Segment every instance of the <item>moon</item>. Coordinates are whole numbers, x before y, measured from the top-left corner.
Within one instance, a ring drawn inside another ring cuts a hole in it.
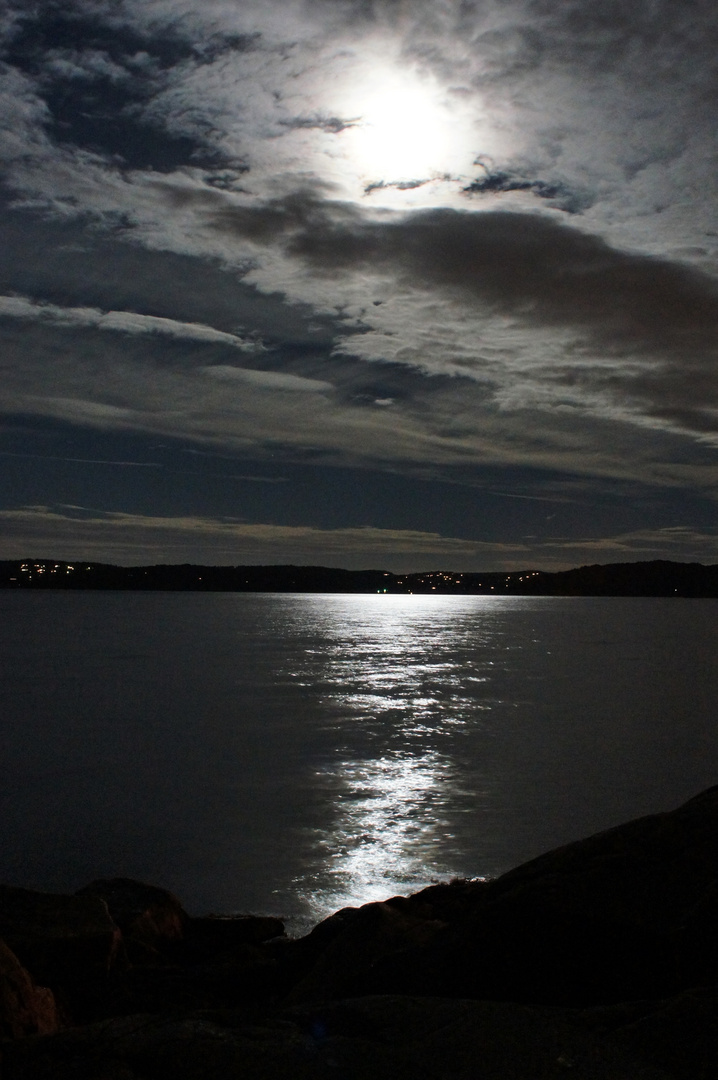
[[[457,115],[438,86],[431,80],[410,71],[384,72],[373,73],[369,85],[354,88],[345,105],[345,115],[352,116],[352,122],[342,134],[346,152],[365,185],[390,186],[419,184],[465,170],[466,145],[461,141]]]

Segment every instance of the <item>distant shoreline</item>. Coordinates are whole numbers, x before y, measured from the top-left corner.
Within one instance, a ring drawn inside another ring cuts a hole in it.
[[[70,563],[58,560],[30,558],[0,561],[0,589],[48,590],[173,591],[213,592],[345,593],[406,595],[599,596],[718,598],[718,564],[707,565],[660,560],[626,563],[596,564],[558,572],[529,570],[484,573],[437,570],[402,575],[379,570],[351,570],[314,566],[277,565],[213,566],[190,564],[140,566],[129,567],[86,561]]]

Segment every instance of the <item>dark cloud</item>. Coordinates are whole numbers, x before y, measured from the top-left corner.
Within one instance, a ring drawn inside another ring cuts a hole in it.
[[[225,209],[215,216],[217,227],[235,230],[238,235],[280,242],[290,254],[324,275],[363,267],[390,267],[416,285],[445,288],[470,295],[491,310],[521,316],[527,324],[575,327],[597,339],[603,347],[635,356],[645,354],[681,358],[713,355],[718,333],[718,286],[714,278],[688,266],[663,259],[617,250],[598,237],[563,225],[552,218],[512,212],[463,212],[447,209],[421,211],[378,223],[348,205],[332,206],[305,194],[274,203],[239,210]]]
[[[431,181],[427,178],[423,179],[418,179],[399,181],[376,181],[369,184],[364,188],[364,193],[368,195],[376,191],[380,191],[390,189],[394,189],[400,191],[411,191],[426,185]]]
[[[619,0],[605,0],[600,4],[587,3],[583,0],[569,0],[557,7],[548,0],[530,0],[526,8],[527,14],[545,28],[545,41],[551,46],[550,57],[561,56],[608,71],[616,70],[627,63],[639,64],[644,71],[650,58],[654,66],[653,78],[657,80],[675,74],[675,62],[679,59],[686,63],[709,55],[715,47],[717,26],[715,6],[708,0],[692,0],[688,3],[676,3],[671,0],[638,0],[628,6]]]
[[[482,58],[481,74],[477,78],[478,83],[490,83],[498,80],[513,81],[537,70],[541,65],[546,49],[538,30],[529,25],[523,26],[514,24],[501,28],[479,31],[474,38],[473,43]],[[473,28],[473,20],[467,18],[467,27]],[[474,17],[476,17],[476,5],[472,5]]]
[[[166,23],[155,33],[148,33],[128,18],[122,18],[122,7],[115,6],[114,16],[102,5],[75,3],[71,0],[56,2],[51,1],[37,4],[11,4],[17,14],[14,30],[5,46],[4,57],[7,62],[32,75],[44,76],[48,68],[48,58],[66,53],[81,55],[90,51],[104,54],[117,64],[123,65],[129,59],[143,53],[156,69],[168,69],[193,55],[193,44]]]
[[[296,130],[317,130],[333,134],[337,134],[356,126],[358,121],[350,119],[344,119],[334,116],[316,116],[312,117],[295,117],[280,120],[280,126]]]
[[[122,165],[130,168],[151,169],[158,172],[171,172],[182,165],[207,163],[214,155],[195,140],[181,136],[172,136],[142,123],[128,116],[123,117],[120,110],[113,108],[113,103],[120,95],[106,93],[77,93],[57,88],[46,97],[53,119],[49,130],[60,146],[69,145],[118,159]]]
[[[468,213],[445,209],[418,212],[382,222],[367,218],[357,208],[328,206],[308,195],[261,208],[222,212],[217,223],[238,233],[273,241],[319,276],[387,270],[412,287],[462,297],[484,316],[507,315],[527,329],[569,330],[573,338],[568,348],[542,364],[542,376],[557,387],[609,394],[615,402],[640,403],[640,411],[660,425],[664,419],[693,434],[715,432],[715,410],[718,405],[718,285],[713,277],[678,262],[619,250],[599,238],[538,215],[503,212]]]
[[[164,27],[162,32],[141,32],[127,20],[107,19],[83,5],[50,5],[45,9],[28,10],[5,46],[4,59],[8,64],[32,78],[48,111],[46,126],[49,136],[59,145],[102,154],[129,168],[171,172],[183,165],[225,163],[211,140],[168,131],[162,123],[145,115],[145,106],[166,84],[168,74],[184,62],[209,63],[224,51],[245,51],[252,48],[256,35],[214,35],[198,44],[179,34],[178,28]]]
[[[518,171],[495,168],[491,163],[476,161],[482,170],[482,174],[462,189],[468,194],[494,194],[518,191],[531,193],[540,199],[548,201],[555,207],[570,213],[580,213],[589,208],[594,200],[588,193],[573,190],[563,183],[556,181],[552,182],[536,178],[530,178]]]
[[[446,6],[442,13],[428,14],[429,5],[419,5],[422,12],[412,23],[408,39],[429,62],[442,60],[445,40],[467,41],[478,60],[474,77],[478,85],[524,86],[541,72],[563,70],[583,76],[620,77],[630,75],[637,87],[644,83],[678,82],[680,72],[687,77],[688,86],[712,84],[716,74],[708,59],[715,54],[718,32],[716,8],[709,0],[692,0],[688,4],[669,0],[638,0],[628,5],[619,0],[604,0],[600,5],[587,0],[568,0],[557,5],[550,0],[526,0],[489,7],[483,3],[468,1]],[[435,37],[430,48],[427,39],[433,30]]]

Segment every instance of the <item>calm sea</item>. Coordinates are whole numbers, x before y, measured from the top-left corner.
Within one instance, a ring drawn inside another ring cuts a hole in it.
[[[638,815],[672,807],[718,780],[718,600],[452,597],[428,596],[2,592],[0,596],[0,881],[49,890],[73,890],[98,876],[131,876],[172,888],[192,913],[248,911],[285,915],[297,931],[341,906],[416,890],[436,878],[494,875],[549,848]]]

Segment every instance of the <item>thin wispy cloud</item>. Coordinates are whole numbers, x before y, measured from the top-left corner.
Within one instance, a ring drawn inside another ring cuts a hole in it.
[[[165,517],[98,512],[78,507],[54,507],[35,506],[0,512],[0,522],[14,555],[51,544],[59,551],[58,558],[91,558],[108,551],[117,561],[138,564],[155,562],[162,551],[171,552],[174,561],[208,561],[238,564],[289,562],[353,567],[362,564],[367,557],[378,561],[381,566],[399,566],[407,558],[419,557],[425,564],[470,561],[480,554],[489,559],[513,557],[526,549],[521,545],[485,545],[428,532],[371,528],[322,529],[188,517]]]
[[[223,345],[249,352],[259,352],[262,348],[261,343],[221,331],[209,326],[166,318],[125,311],[112,311],[104,312],[90,308],[64,307],[48,303],[37,303],[25,297],[15,296],[0,296],[0,317],[19,318],[68,327],[87,327],[127,334],[148,334],[201,343]]]
[[[0,451],[0,456],[7,457],[27,458],[48,461],[58,461],[79,464],[105,465],[123,467],[152,468],[162,468],[161,463],[84,458],[64,457],[53,455],[47,455],[8,451]]]

